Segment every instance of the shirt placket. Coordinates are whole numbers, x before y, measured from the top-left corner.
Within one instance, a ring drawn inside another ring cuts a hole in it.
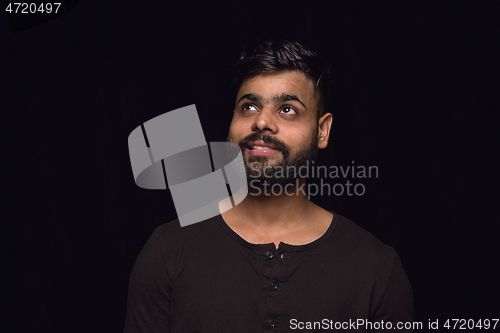
[[[283,315],[283,294],[286,288],[287,260],[283,260],[284,249],[280,247],[277,251],[276,249],[266,251],[263,256],[264,278],[264,284],[265,295],[264,299],[265,303],[264,322],[264,331],[268,331],[279,332],[283,330],[282,313]]]

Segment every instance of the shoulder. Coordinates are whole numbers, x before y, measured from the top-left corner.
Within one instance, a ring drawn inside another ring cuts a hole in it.
[[[362,281],[362,285],[370,286],[376,304],[380,303],[384,296],[395,300],[399,298],[407,300],[409,303],[405,305],[408,309],[412,308],[411,302],[412,298],[411,284],[410,285],[399,256],[393,247],[385,244],[368,231],[362,228],[352,221],[342,216],[337,216],[335,228],[330,240],[330,254],[336,254],[336,262],[340,268],[345,272],[351,272],[350,276]]]
[[[369,287],[370,303],[370,321],[390,321],[394,324],[398,322],[411,322],[414,316],[413,293],[411,285],[400,258],[394,248],[383,243],[371,233],[344,217],[339,216],[336,232],[337,239],[346,254],[344,260],[344,266],[354,272],[354,277],[360,277],[361,285]]]
[[[142,249],[134,266],[135,270],[139,272],[145,271],[148,274],[155,270],[160,273],[162,272],[171,277],[175,274],[176,268],[184,259],[194,252],[210,248],[210,243],[217,242],[220,237],[220,228],[216,217],[211,218],[188,226],[181,227],[178,219],[162,224],[155,229]]]
[[[378,239],[370,232],[362,228],[352,221],[340,215],[335,219],[336,224],[331,239],[330,244],[343,254],[345,260],[358,264],[357,267],[364,267],[372,271],[379,272],[385,272],[389,275],[398,256],[394,248],[384,243]]]
[[[377,253],[387,253],[395,250],[381,241],[370,232],[359,226],[354,222],[338,214],[334,234],[339,242],[340,240],[344,245],[354,249],[364,249],[376,252]]]
[[[154,239],[164,256],[165,260],[170,261],[174,261],[181,256],[187,256],[198,251],[206,251],[206,249],[212,247],[214,243],[220,242],[224,233],[219,221],[220,216],[216,216],[197,223],[182,227],[181,226],[178,219],[172,221],[161,225],[156,228],[151,236],[150,240]]]
[[[170,222],[162,224],[155,229],[151,237],[156,237],[164,248],[174,248],[177,246],[188,243],[190,245],[197,243],[203,242],[220,232],[217,219],[217,216],[188,226],[181,227],[178,218]]]

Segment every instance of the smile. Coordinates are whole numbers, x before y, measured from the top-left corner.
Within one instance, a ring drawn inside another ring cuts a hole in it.
[[[265,143],[265,142],[261,140],[256,140],[258,141],[253,141],[248,144],[247,147],[248,154],[253,156],[257,156],[257,155],[261,156],[272,155],[276,154],[280,152],[280,150],[273,145],[271,144]]]
[[[266,155],[273,155],[278,153],[281,151],[265,147],[255,146],[252,148],[247,148],[248,154],[254,156],[261,155],[259,156]]]

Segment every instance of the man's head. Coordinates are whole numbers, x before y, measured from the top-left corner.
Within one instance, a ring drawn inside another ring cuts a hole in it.
[[[240,145],[246,165],[250,181],[260,174],[260,180],[266,180],[270,183],[288,183],[296,178],[281,174],[274,178],[276,172],[299,167],[316,158],[317,151],[327,146],[332,119],[331,114],[326,112],[329,88],[328,66],[313,52],[293,41],[258,41],[244,48],[239,60],[234,68],[235,84],[238,89],[234,113],[227,140]]]
[[[297,42],[278,39],[276,40],[258,40],[244,47],[236,64],[233,68],[233,84],[237,92],[243,82],[248,79],[264,73],[277,72],[288,70],[292,71],[297,70],[305,74],[314,83],[314,91],[318,99],[318,111],[317,116],[318,120],[328,109],[328,105],[331,85],[331,79],[329,73],[329,65],[313,51],[307,49]]]

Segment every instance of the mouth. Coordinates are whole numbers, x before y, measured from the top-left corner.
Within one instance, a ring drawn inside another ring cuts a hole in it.
[[[278,148],[271,144],[265,143],[265,142],[261,140],[257,140],[257,141],[248,142],[247,147],[248,154],[254,156],[260,155],[259,156],[273,155],[279,153],[280,151]]]

